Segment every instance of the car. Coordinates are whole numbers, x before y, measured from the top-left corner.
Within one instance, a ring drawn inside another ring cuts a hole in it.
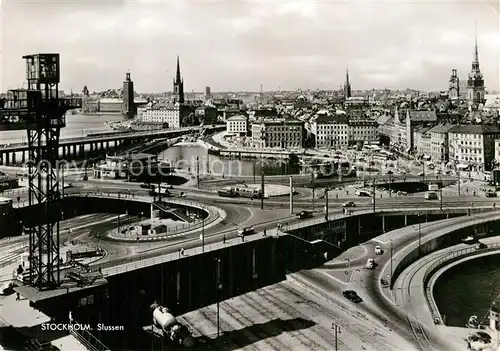
[[[476,242],[475,238],[471,236],[468,236],[460,241],[462,241],[462,243],[468,244],[472,244]]]
[[[485,244],[481,242],[479,242],[475,245],[475,249],[478,250],[482,250],[487,248],[489,247]]]
[[[379,245],[376,245],[374,251],[375,255],[379,255],[383,254],[384,251],[383,250]]]
[[[349,208],[356,207],[355,203],[351,201],[344,203],[343,206],[345,208]]]
[[[392,175],[393,173],[394,172],[390,170],[386,172],[387,174]]]
[[[150,189],[154,187],[155,186],[150,185],[152,184],[147,183],[144,183],[140,184],[140,187],[146,189]]]
[[[438,195],[434,192],[427,192],[425,195],[425,199],[428,200],[436,200],[438,199]]]
[[[255,231],[253,227],[245,227],[247,228],[242,228],[238,229],[238,234],[236,234],[240,237],[243,237],[247,235],[250,235],[255,233]]]
[[[497,194],[495,190],[495,192],[493,191],[487,191],[485,194],[486,197],[497,197]]]
[[[2,295],[6,296],[10,295],[14,293],[14,285],[11,283],[2,283],[4,284],[0,285],[0,295]]]
[[[374,269],[376,267],[376,263],[374,259],[372,258],[368,258],[365,267],[367,269]]]
[[[342,292],[343,296],[347,298],[349,300],[355,303],[359,303],[363,301],[355,291],[351,290],[346,290]]]
[[[309,211],[301,211],[301,212],[296,214],[296,218],[299,219],[304,219],[313,217],[313,214]]]
[[[420,172],[419,171],[418,176],[424,176],[424,172]]]

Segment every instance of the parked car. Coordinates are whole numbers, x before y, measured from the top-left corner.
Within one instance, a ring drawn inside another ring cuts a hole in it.
[[[382,255],[384,251],[379,245],[376,245],[374,251],[375,255]]]
[[[345,208],[349,208],[356,207],[355,203],[351,201],[344,203],[343,206]]]
[[[497,197],[497,193],[493,191],[487,191],[485,195],[487,196],[485,197]]]
[[[342,292],[344,297],[345,297],[349,300],[355,303],[359,303],[363,301],[355,291],[351,290],[346,290]]]
[[[299,219],[305,219],[313,217],[313,216],[312,212],[308,211],[303,211],[301,212],[296,214],[296,218]]]
[[[479,242],[475,245],[475,249],[478,250],[482,250],[487,248],[489,247],[485,244],[481,242]]]
[[[242,228],[238,229],[238,236],[243,237],[247,235],[250,235],[255,233],[255,231],[253,227],[245,227],[247,228]]]

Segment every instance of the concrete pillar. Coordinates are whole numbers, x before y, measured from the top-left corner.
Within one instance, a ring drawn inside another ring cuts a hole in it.
[[[404,226],[407,226],[408,224],[408,216],[406,215],[404,215]]]
[[[293,206],[293,178],[291,175],[289,179],[290,202],[290,214],[293,214],[294,211]]]
[[[361,228],[362,230],[361,225],[361,221],[360,216],[357,216],[358,222],[358,236],[362,235],[361,234]]]
[[[21,151],[21,155],[22,163],[24,164],[26,161],[26,151]]]
[[[66,147],[64,146],[60,147],[62,148],[62,157],[63,159],[66,158]]]
[[[13,152],[12,155],[12,164],[15,164],[16,162],[16,152]]]
[[[382,215],[382,232],[385,233],[385,217],[386,216]]]
[[[3,165],[4,163],[4,153],[0,153],[0,164]]]

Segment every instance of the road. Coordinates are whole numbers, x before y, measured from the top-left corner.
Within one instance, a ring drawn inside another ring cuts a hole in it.
[[[345,252],[324,267],[308,271],[304,271],[294,274],[298,279],[302,279],[321,291],[333,300],[345,300],[342,296],[342,291],[348,289],[355,290],[363,300],[357,307],[366,313],[374,316],[388,325],[407,341],[412,341],[416,349],[433,350],[457,350],[456,345],[443,340],[443,336],[436,332],[434,326],[423,325],[415,322],[414,317],[404,309],[408,307],[410,311],[416,307],[407,304],[398,306],[386,296],[380,282],[382,278],[389,280],[391,276],[384,273],[384,266],[390,273],[391,253],[391,239],[392,241],[392,257],[396,257],[403,250],[407,248],[418,240],[418,230],[413,225],[387,233],[379,237],[366,242]],[[436,231],[449,229],[451,225],[458,226],[470,223],[474,218],[488,218],[492,214],[482,214],[471,217],[462,217],[421,224],[421,231],[423,239],[436,234]],[[375,270],[364,269],[367,258],[375,258],[378,266]],[[374,248],[378,244],[384,249],[384,253],[378,257],[374,253]],[[411,289],[406,293],[411,294]]]

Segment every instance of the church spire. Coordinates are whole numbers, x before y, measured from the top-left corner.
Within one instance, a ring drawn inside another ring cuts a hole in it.
[[[351,87],[350,83],[349,76],[348,66],[346,66],[346,79],[344,87],[344,98],[346,99],[351,97]]]
[[[180,83],[181,82],[181,78],[180,67],[179,55],[177,55],[177,61],[176,78],[176,83]]]
[[[474,57],[473,62],[475,63],[479,63],[478,50],[477,33],[477,24],[475,21],[475,46]]]

